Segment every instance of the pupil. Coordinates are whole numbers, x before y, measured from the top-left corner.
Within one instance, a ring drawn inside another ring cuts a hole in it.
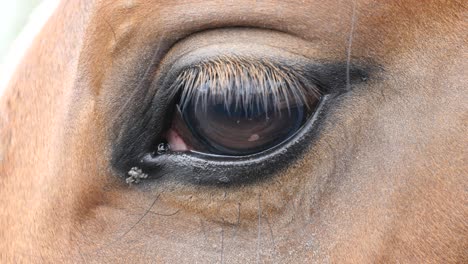
[[[207,149],[215,154],[240,156],[257,153],[273,147],[281,143],[290,137],[301,128],[307,118],[307,107],[299,101],[288,102],[290,107],[283,101],[271,97],[265,102],[261,103],[255,102],[252,104],[244,105],[233,103],[226,105],[223,97],[216,100],[209,100],[203,103],[190,101],[183,110],[183,118],[189,128],[196,138],[205,145]]]

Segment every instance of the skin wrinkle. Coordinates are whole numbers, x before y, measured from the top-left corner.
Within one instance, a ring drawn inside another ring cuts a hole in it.
[[[120,236],[115,240],[118,241],[122,239],[123,238],[135,228],[150,212],[159,198],[159,196],[157,196],[154,200],[152,204],[149,207],[143,214],[136,222],[135,224],[134,224],[126,231]]]
[[[221,252],[220,250],[221,254],[221,263],[224,263],[224,226],[222,226],[221,229]]]
[[[264,217],[265,221],[267,224],[269,228],[271,238],[272,242],[273,258],[273,262],[275,262],[276,256],[276,249],[275,240],[273,232],[273,229],[267,217]]]
[[[281,263],[371,263],[405,262],[466,263],[467,211],[462,203],[466,187],[466,93],[464,24],[462,18],[467,6],[463,1],[355,1],[355,10],[359,17],[353,30],[351,26],[352,8],[341,1],[256,1],[254,9],[249,1],[153,1],[149,0],[103,1],[80,0],[62,3],[31,47],[0,101],[0,111],[10,118],[0,134],[4,154],[0,169],[0,263],[32,262],[193,263],[218,262],[222,251],[224,263],[276,262]],[[351,91],[340,95],[323,117],[323,125],[306,154],[270,180],[227,190],[187,184],[158,182],[129,187],[118,178],[110,162],[114,134],[120,133],[110,125],[117,121],[130,126],[139,121],[117,114],[118,110],[134,106],[124,101],[134,94],[147,101],[158,86],[147,87],[141,76],[157,76],[164,64],[181,46],[174,45],[194,32],[199,32],[187,46],[246,52],[242,44],[249,43],[253,54],[272,45],[281,51],[270,52],[276,57],[287,51],[317,61],[337,61],[356,64],[372,60],[383,69],[364,82],[353,86]],[[265,27],[275,31],[249,34],[252,29],[240,28],[235,41],[226,37],[231,31],[200,32],[208,29],[229,26]],[[116,240],[121,233],[126,235],[101,252],[91,253]],[[155,202],[155,194],[160,194],[155,214],[149,206]],[[280,30],[289,38],[274,34]],[[206,227],[206,233],[200,230],[202,222]]]

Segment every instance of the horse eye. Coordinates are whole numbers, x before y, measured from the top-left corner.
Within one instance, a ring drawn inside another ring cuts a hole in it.
[[[226,104],[222,98],[217,98],[208,102],[204,105],[191,100],[183,110],[177,109],[182,116],[181,120],[185,123],[176,125],[178,127],[186,125],[191,135],[180,135],[187,141],[198,143],[194,150],[205,151],[215,154],[240,156],[258,153],[273,147],[283,142],[293,135],[300,129],[310,115],[309,108],[301,101],[296,98],[292,98],[292,102],[286,103],[284,99],[279,102],[271,96],[265,100],[269,102],[268,106],[255,105],[247,106],[240,105],[233,102]],[[275,103],[279,104],[278,108],[273,107]]]
[[[190,55],[161,66],[153,84],[142,91],[149,105],[133,104],[128,113],[133,121],[116,127],[115,132],[120,130],[112,161],[116,168],[128,175],[127,182],[138,182],[141,178],[154,180],[183,182],[196,185],[229,186],[252,183],[274,175],[306,153],[313,145],[330,110],[348,91],[348,87],[367,80],[367,72],[356,66],[340,63],[314,62],[291,54],[277,57],[261,56],[217,55],[203,52],[203,56]],[[135,102],[141,102],[141,94],[135,94]]]
[[[270,148],[282,142],[292,135],[303,125],[306,115],[306,110],[304,105],[299,101],[295,107],[291,108],[283,107],[272,113],[267,109],[256,106],[250,111],[242,107],[237,107],[232,103],[225,107],[224,102],[208,102],[206,109],[202,109],[202,106],[192,103],[183,113],[184,120],[192,132],[198,139],[206,144],[207,148],[219,154],[234,155],[244,155],[256,153]]]
[[[158,79],[156,93],[152,98],[148,107],[138,108],[143,114],[142,118],[137,118],[132,126],[126,129],[118,148],[113,162],[129,175],[128,182],[138,182],[142,175],[147,179],[158,179],[170,181],[184,182],[197,185],[230,186],[251,183],[273,175],[305,153],[319,133],[322,120],[327,116],[328,110],[339,96],[347,91],[347,80],[357,83],[367,78],[366,72],[354,66],[348,68],[350,76],[344,76],[348,64],[324,63],[316,64],[304,59],[292,60],[288,58],[239,57],[235,55],[204,58],[196,56],[174,63],[169,67],[163,67]],[[134,167],[142,170],[143,174],[135,176]]]
[[[317,93],[311,93],[311,87],[305,87],[305,83],[295,80],[293,74],[277,68],[264,70],[264,74],[258,74],[261,70],[256,69],[256,75],[250,75],[248,71],[238,72],[229,72],[223,75],[217,72],[213,75],[212,69],[205,70],[210,65],[197,68],[195,73],[182,74],[182,95],[177,105],[172,127],[167,138],[172,151],[194,151],[209,154],[228,156],[244,156],[259,153],[272,148],[286,141],[298,132],[311,115],[320,98]],[[226,68],[231,71],[235,68],[231,64]],[[187,80],[187,75],[197,80]],[[217,71],[224,71],[219,66]],[[259,65],[250,65],[255,68]]]

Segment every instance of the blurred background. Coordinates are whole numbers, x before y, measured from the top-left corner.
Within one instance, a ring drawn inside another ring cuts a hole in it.
[[[26,24],[31,13],[43,0],[0,0],[0,66],[0,70],[5,62],[6,55],[11,47],[14,40],[18,35]]]

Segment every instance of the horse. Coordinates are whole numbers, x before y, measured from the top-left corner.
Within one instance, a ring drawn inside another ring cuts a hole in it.
[[[467,1],[365,0],[340,1],[214,0],[198,1],[118,0],[60,1],[32,40],[10,76],[0,100],[0,258],[2,263],[420,263],[467,263],[468,211],[466,206],[467,164],[466,22]]]

